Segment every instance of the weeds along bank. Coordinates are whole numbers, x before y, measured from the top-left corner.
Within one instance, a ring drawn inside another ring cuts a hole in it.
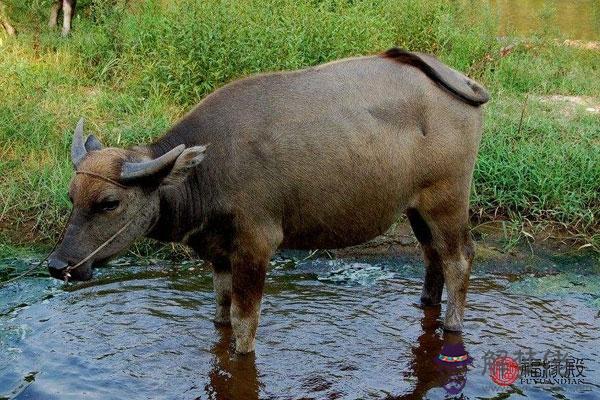
[[[598,244],[600,197],[600,114],[555,99],[554,95],[571,96],[600,105],[600,51],[561,45],[560,41],[541,36],[524,39],[498,39],[494,13],[482,6],[478,9],[448,1],[436,0],[323,1],[281,0],[230,2],[212,0],[80,1],[71,37],[64,39],[46,27],[50,2],[5,0],[6,10],[19,34],[16,39],[0,34],[0,252],[8,252],[14,246],[44,243],[57,237],[68,210],[67,186],[72,173],[68,152],[73,126],[82,115],[90,128],[107,145],[124,146],[151,140],[211,91],[234,79],[257,72],[295,69],[348,56],[375,53],[394,46],[433,53],[449,64],[484,83],[492,93],[492,100],[486,107],[485,131],[473,186],[472,209],[475,219],[506,218],[515,221],[531,220],[539,224],[558,223]]]

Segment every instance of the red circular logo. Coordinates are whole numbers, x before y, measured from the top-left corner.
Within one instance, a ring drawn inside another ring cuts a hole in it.
[[[498,357],[492,364],[490,368],[490,376],[493,381],[497,384],[501,386],[507,386],[515,382],[519,375],[520,369],[518,363],[513,359],[509,357]]]

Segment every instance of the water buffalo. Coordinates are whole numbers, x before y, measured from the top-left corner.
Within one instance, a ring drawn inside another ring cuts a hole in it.
[[[49,23],[50,28],[56,27],[59,13],[62,8],[63,14],[63,22],[62,35],[66,36],[70,33],[71,27],[71,23],[73,15],[75,11],[76,4],[76,0],[53,0],[50,16]]]
[[[426,269],[421,301],[424,305],[440,304],[444,281],[447,289],[446,330],[461,331],[473,251],[468,225],[469,190],[482,130],[482,105],[489,97],[480,85],[428,55],[392,49],[381,55],[345,59],[297,71],[261,74],[233,82],[211,94],[154,143],[125,149],[103,147],[93,135],[84,139],[82,121],[76,126],[71,153],[76,172],[69,191],[73,209],[64,238],[49,260],[50,273],[57,278],[90,279],[93,265],[124,251],[136,238],[145,236],[165,242],[184,242],[213,265],[216,302],[215,323],[232,325],[238,353],[253,352],[267,265],[277,248],[313,249],[338,248],[366,242],[387,230],[401,212],[406,212],[425,256]]]

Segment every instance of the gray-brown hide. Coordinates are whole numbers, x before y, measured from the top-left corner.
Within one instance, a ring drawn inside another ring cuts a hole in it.
[[[74,14],[76,5],[76,0],[52,0],[51,11],[48,26],[52,28],[57,26],[58,19],[61,9],[63,13],[63,18],[62,35],[67,36],[70,32],[71,28],[72,18]]]
[[[64,240],[49,261],[53,275],[61,278],[67,265],[72,265],[94,250],[130,219],[135,222],[81,267],[71,271],[75,277],[89,278],[92,263],[109,258],[126,247],[136,238],[145,235],[163,242],[184,242],[213,265],[217,306],[215,322],[232,324],[238,353],[253,352],[267,265],[276,248],[337,248],[362,243],[386,231],[402,211],[407,213],[425,255],[426,271],[421,301],[426,305],[439,304],[445,282],[447,292],[446,329],[461,330],[473,252],[468,225],[469,190],[482,128],[482,113],[479,106],[488,100],[484,88],[429,56],[392,49],[383,55],[346,59],[298,71],[258,75],[231,83],[205,98],[198,106],[155,143],[127,150],[103,149],[93,136],[84,143],[80,125],[74,139],[72,157],[78,173],[70,186],[75,209]]]

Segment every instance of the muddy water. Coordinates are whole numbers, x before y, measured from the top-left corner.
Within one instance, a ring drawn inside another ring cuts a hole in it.
[[[42,276],[30,278],[0,289],[0,398],[35,399],[227,399],[446,398],[457,394],[463,398],[545,398],[599,399],[600,389],[600,282],[597,263],[574,261],[564,265],[549,259],[535,267],[522,263],[515,265],[480,264],[472,277],[464,335],[442,334],[440,308],[421,309],[417,305],[423,272],[421,264],[412,260],[396,257],[347,260],[320,258],[302,261],[304,254],[289,254],[276,258],[270,271],[255,355],[238,357],[231,352],[231,331],[216,328],[211,321],[214,299],[209,271],[194,264],[141,266],[123,265],[100,270],[92,284],[66,286]],[[580,363],[584,383],[542,384],[517,381],[508,387],[493,383],[485,364],[503,352],[514,358],[527,351],[541,360],[548,351],[552,361],[557,350]],[[461,342],[472,359],[471,364],[449,368],[433,360],[443,349],[460,348]],[[6,259],[3,263],[22,264]]]

